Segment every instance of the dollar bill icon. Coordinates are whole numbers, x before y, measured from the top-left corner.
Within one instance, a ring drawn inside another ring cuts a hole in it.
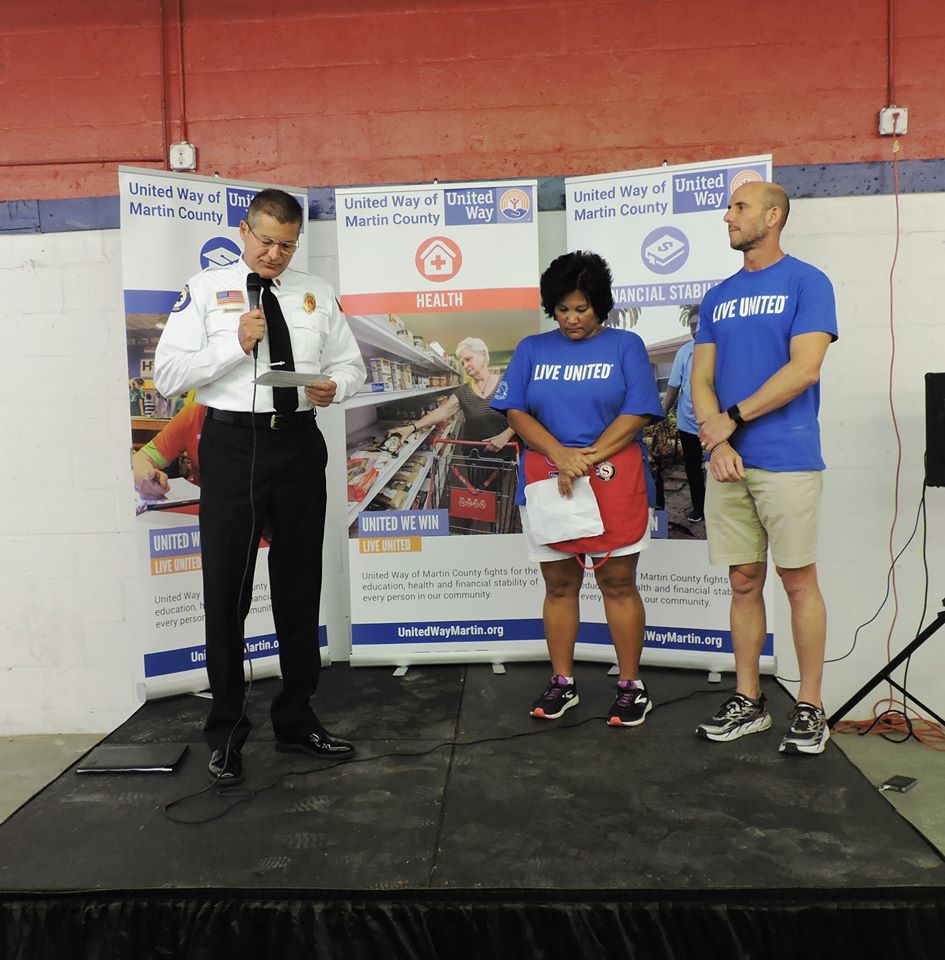
[[[668,233],[658,237],[645,247],[643,251],[647,263],[657,267],[664,268],[670,265],[678,258],[685,254],[686,246],[684,242],[678,238]]]

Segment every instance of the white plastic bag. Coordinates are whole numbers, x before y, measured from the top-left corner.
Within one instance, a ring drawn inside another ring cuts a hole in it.
[[[583,537],[596,536],[605,532],[595,494],[587,477],[579,477],[573,481],[571,498],[562,497],[558,490],[557,478],[550,478],[525,485],[526,509],[530,531],[536,543],[547,544]]]

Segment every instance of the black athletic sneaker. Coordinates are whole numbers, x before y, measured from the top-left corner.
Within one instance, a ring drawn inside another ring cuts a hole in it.
[[[687,521],[691,523],[699,523],[704,521],[704,514],[699,511],[693,510],[687,517]]]
[[[720,708],[713,717],[697,726],[696,730],[697,736],[715,741],[730,741],[745,735],[764,731],[771,727],[772,721],[765,707],[766,698],[762,693],[757,701],[735,692]]]
[[[642,724],[653,705],[645,688],[630,686],[631,681],[619,681],[617,685],[617,697],[607,716],[607,724],[613,726],[637,726]]]
[[[579,703],[579,699],[575,683],[569,683],[562,675],[556,675],[551,678],[550,685],[542,695],[534,702],[530,711],[530,716],[552,720],[556,719],[562,716],[564,712]]]
[[[829,735],[829,730],[824,709],[805,702],[798,702],[794,708],[790,730],[784,736],[779,747],[779,752],[794,754],[818,754],[824,751]]]

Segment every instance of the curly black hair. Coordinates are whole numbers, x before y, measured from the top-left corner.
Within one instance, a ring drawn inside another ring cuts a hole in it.
[[[614,306],[612,290],[612,274],[606,261],[596,253],[583,251],[576,251],[557,257],[542,274],[540,281],[540,290],[542,306],[547,315],[553,319],[555,307],[570,294],[577,291],[583,294],[593,307],[598,323],[604,322]]]

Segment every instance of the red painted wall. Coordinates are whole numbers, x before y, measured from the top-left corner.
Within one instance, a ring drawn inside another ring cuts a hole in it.
[[[256,0],[182,0],[186,136],[199,147],[199,173],[311,186],[591,173],[770,151],[781,165],[889,159],[891,141],[876,134],[877,110],[887,102],[887,0],[767,0],[579,0],[286,0],[264,11]],[[25,5],[3,0],[6,33],[0,40],[0,199],[38,199],[115,194],[117,163],[162,167],[166,141],[181,137],[176,0],[33,0]],[[894,96],[910,109],[910,131],[903,141],[903,158],[945,157],[945,1],[894,0]]]

